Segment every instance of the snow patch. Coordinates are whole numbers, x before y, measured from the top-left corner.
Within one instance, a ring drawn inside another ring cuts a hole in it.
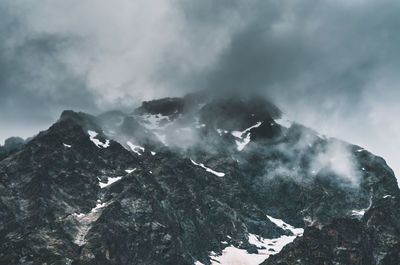
[[[365,208],[361,209],[356,209],[352,210],[351,214],[352,216],[357,218],[360,219],[364,216],[367,211],[371,208],[372,204],[372,194],[369,200],[369,206]],[[391,196],[389,195],[385,195],[384,198],[387,196]]]
[[[225,134],[229,133],[229,131],[220,129],[217,129],[218,134],[221,136],[223,136]]]
[[[246,250],[235,247],[231,245],[225,248],[220,256],[210,253],[211,263],[213,265],[257,265],[261,263],[271,255],[279,253],[283,248],[285,246],[293,241],[297,237],[303,234],[304,230],[300,228],[296,228],[290,225],[279,219],[267,216],[273,223],[282,228],[286,230],[290,230],[294,235],[292,236],[288,236],[284,235],[278,238],[272,239],[266,239],[254,234],[248,233],[249,243],[257,247],[257,253],[250,254]]]
[[[250,142],[250,133],[247,133],[246,137],[241,141],[236,140],[235,143],[236,141],[238,151],[242,151],[246,145]]]
[[[140,146],[135,145],[129,141],[128,140],[127,144],[133,152],[134,152],[140,156],[141,156],[141,153],[137,150],[141,150],[143,153],[145,150],[146,149]]]
[[[362,218],[365,214],[367,210],[368,211],[372,205],[372,196],[370,199],[370,203],[368,207],[363,209],[358,209],[352,210],[351,215],[358,218]],[[386,196],[390,196],[391,195],[386,195]],[[385,199],[385,195],[384,197]]]
[[[123,178],[121,177],[108,177],[107,182],[108,183],[99,182],[100,189],[101,187],[102,189],[120,180],[121,179]]]
[[[366,209],[362,209],[360,210],[352,210],[352,215],[354,216],[363,217],[366,211]]]
[[[97,132],[90,130],[88,130],[88,133],[91,141],[99,148],[105,148],[109,147],[110,141],[107,139],[105,143],[103,143],[98,139],[94,138],[99,134]]]
[[[250,130],[251,130],[258,127],[263,123],[261,122],[257,122],[256,124],[248,128],[241,132],[239,131],[232,131],[231,134],[235,137],[239,139],[239,140],[234,141],[236,142],[238,151],[242,151],[246,145],[250,142],[250,136],[251,138]]]
[[[212,265],[257,265],[261,263],[267,258],[265,255],[255,254],[249,254],[246,250],[237,248],[233,246],[228,246],[230,247],[226,247],[222,252],[222,255],[218,256],[214,256],[212,255],[210,256]]]
[[[246,133],[255,128],[259,127],[262,123],[263,122],[257,122],[256,124],[248,128],[242,132],[242,134]]]
[[[234,137],[238,138],[242,138],[242,132],[238,131],[232,131],[231,133]]]
[[[64,147],[69,148],[71,148],[71,145],[70,145],[63,143]]]
[[[271,255],[279,253],[283,248],[285,246],[290,243],[294,241],[294,240],[297,236],[302,235],[302,234],[303,233],[292,236],[288,236],[284,235],[278,238],[272,239],[265,239],[256,235],[252,234],[249,234],[249,243],[256,246],[258,249],[259,247],[258,253],[260,254],[267,255]]]
[[[126,169],[125,172],[127,172],[129,174],[135,171],[137,169],[135,168],[133,169]]]
[[[206,170],[206,171],[211,173],[219,177],[224,177],[225,175],[225,173],[215,171],[207,167],[203,164],[201,163],[197,163],[191,159],[190,159],[193,164],[197,166],[201,167]]]
[[[156,152],[151,151],[151,155],[154,155],[152,156],[156,155]]]
[[[276,225],[281,228],[286,230],[290,230],[293,234],[298,236],[303,234],[304,230],[303,228],[296,228],[280,219],[274,218],[270,216],[267,215],[268,219]]]

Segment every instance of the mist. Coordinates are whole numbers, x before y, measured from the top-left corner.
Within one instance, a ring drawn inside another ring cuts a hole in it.
[[[217,1],[190,2],[177,0],[165,1],[114,1],[74,0],[63,3],[47,0],[41,2],[6,0],[0,3],[0,142],[12,135],[28,137],[51,125],[65,108],[97,114],[112,109],[131,111],[144,100],[169,96],[181,96],[192,91],[207,90],[211,93],[246,94],[257,93],[267,96],[292,119],[327,135],[337,137],[359,145],[385,158],[399,176],[400,170],[400,125],[397,117],[400,113],[398,81],[400,34],[399,2],[393,0],[307,1]]]

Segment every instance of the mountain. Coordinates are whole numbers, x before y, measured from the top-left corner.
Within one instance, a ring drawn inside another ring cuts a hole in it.
[[[118,111],[107,112],[97,116],[66,110],[54,125],[0,157],[0,264],[223,264],[400,264],[400,212],[399,203],[400,193],[395,176],[384,160],[359,147],[333,138],[329,138],[299,124],[289,121],[275,105],[261,98],[213,98],[203,94],[191,94],[181,98],[167,98],[145,102],[129,114]]]

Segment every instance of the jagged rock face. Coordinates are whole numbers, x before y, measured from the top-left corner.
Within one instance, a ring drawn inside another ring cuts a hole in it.
[[[143,103],[141,107],[130,114],[115,111],[96,116],[65,110],[59,121],[12,153],[7,153],[0,161],[0,264],[137,264],[219,264],[232,264],[232,256],[241,264],[258,264],[264,261],[274,264],[316,264],[320,261],[337,262],[328,264],[387,264],[398,257],[394,250],[398,245],[397,199],[399,191],[395,177],[384,161],[359,147],[322,136],[300,125],[286,122],[278,109],[269,102],[258,99],[239,100],[223,99],[212,100],[202,95],[190,95],[183,98],[171,98]],[[303,226],[306,233],[273,257],[286,244],[301,234]],[[329,237],[332,229],[337,237]],[[390,213],[393,221],[384,218]]]
[[[330,224],[320,229],[313,227],[306,227],[303,237],[296,239],[293,244],[287,246],[281,253],[266,260],[262,265],[289,264],[358,264],[362,265],[367,264],[382,264],[389,265],[400,264],[400,225],[399,221],[400,215],[400,200],[391,196],[384,197],[369,209],[361,220],[345,218],[337,219]]]
[[[210,127],[216,127],[220,129],[232,131],[237,130],[243,131],[260,121],[262,121],[266,124],[273,122],[273,118],[277,118],[281,115],[280,111],[272,104],[264,100],[253,98],[245,102],[235,99],[221,99],[212,101],[204,106],[199,113],[201,121]]]
[[[170,116],[179,114],[183,111],[185,103],[183,99],[181,98],[167,98],[163,99],[143,102],[141,107],[140,107],[134,112],[141,114],[145,113],[154,114],[161,114],[165,116]]]

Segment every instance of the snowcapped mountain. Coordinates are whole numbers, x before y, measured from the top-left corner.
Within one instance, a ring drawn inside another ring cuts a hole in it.
[[[10,149],[0,148],[0,264],[214,264],[230,265],[283,264],[400,264],[400,194],[394,174],[382,158],[377,157],[360,147],[335,139],[322,136],[310,129],[288,120],[271,102],[258,98],[239,99],[225,98],[210,98],[202,94],[191,94],[181,98],[169,98],[145,102],[131,113],[112,111],[97,116],[65,110],[58,121],[48,129],[24,143],[20,141]]]

